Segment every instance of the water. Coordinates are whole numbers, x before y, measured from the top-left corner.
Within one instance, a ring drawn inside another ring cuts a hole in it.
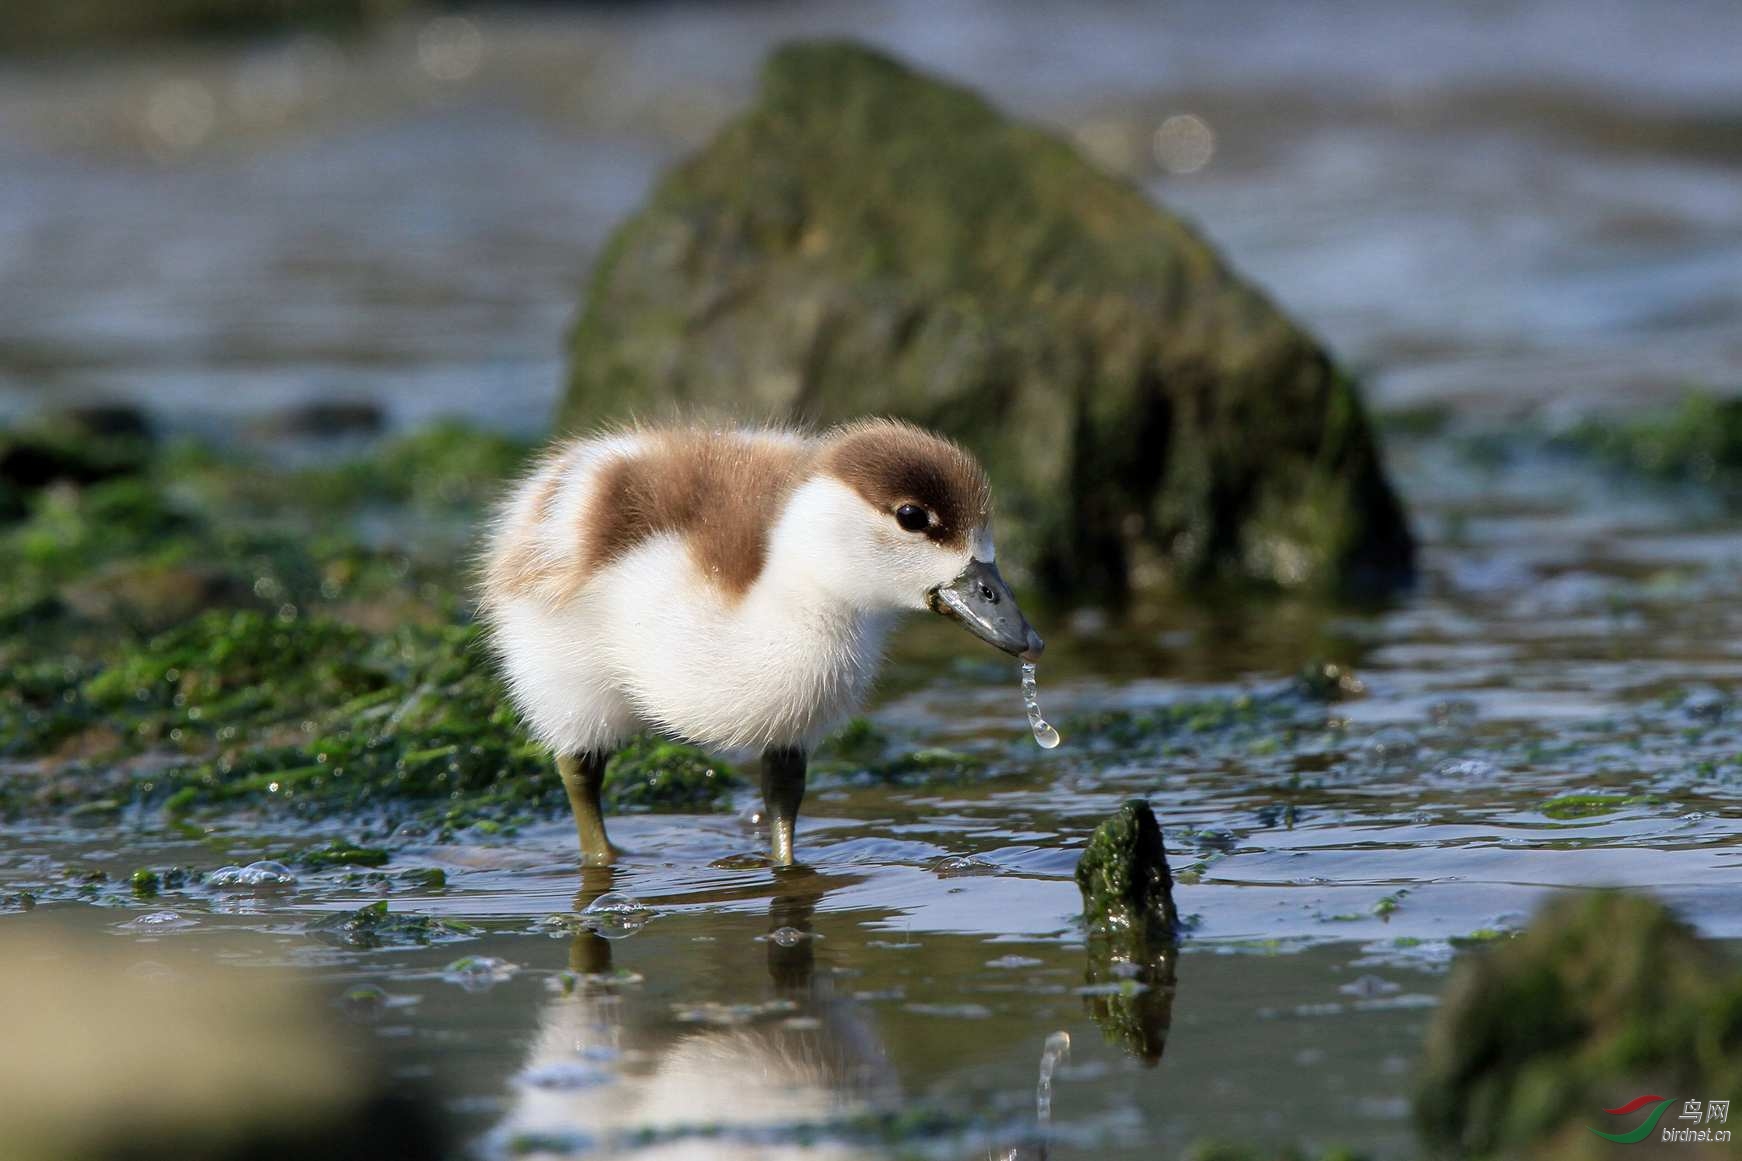
[[[1711,938],[1742,941],[1742,715],[1742,523],[1696,495],[1647,489],[1550,455],[1464,456],[1452,439],[1397,437],[1386,455],[1424,545],[1419,590],[1381,608],[1339,611],[1305,599],[1141,608],[1128,624],[1087,617],[1049,635],[1049,701],[1074,745],[1042,757],[1009,732],[1007,672],[935,617],[899,637],[872,715],[897,749],[944,748],[977,760],[971,775],[908,784],[819,776],[800,820],[802,869],[733,861],[760,841],[742,814],[612,819],[630,858],[607,876],[579,870],[568,820],[445,844],[394,837],[391,868],[441,868],[446,888],[354,883],[342,869],[302,871],[270,892],[197,885],[135,900],[125,877],[140,864],[214,871],[330,837],[268,814],[193,833],[127,814],[119,825],[17,827],[0,847],[0,923],[92,926],[147,971],[165,940],[236,970],[272,963],[303,971],[376,1041],[398,1076],[436,1078],[457,1132],[498,1157],[520,1131],[592,1135],[590,1156],[635,1155],[630,1113],[676,1132],[711,1117],[731,1154],[887,1158],[898,1148],[843,1127],[912,1107],[936,1113],[946,1156],[1029,1148],[1047,1115],[1050,1157],[1166,1156],[1203,1137],[1350,1143],[1375,1158],[1413,1157],[1408,1072],[1461,940],[1517,927],[1549,892],[1609,883],[1654,891]],[[1733,127],[1742,8],[1544,1],[1472,7],[1171,5],[1165,23],[1124,6],[881,3],[476,20],[484,51],[469,79],[420,73],[417,27],[345,48],[317,41],[0,72],[0,283],[32,289],[0,304],[0,411],[113,394],[145,401],[166,424],[280,448],[262,425],[309,396],[373,398],[401,425],[452,412],[530,432],[541,428],[560,383],[560,341],[591,255],[663,163],[702,140],[740,95],[763,46],[790,30],[857,30],[987,86],[1001,99],[1060,128],[1198,221],[1222,249],[1360,370],[1378,406],[1441,402],[1470,423],[1655,399],[1691,380],[1733,386],[1742,371],[1742,208]],[[1076,915],[1075,858],[1094,825],[1130,796],[1148,797],[1163,825],[1189,926],[1161,1060],[1151,1069],[1103,1033]],[[1121,741],[1094,722],[1245,693],[1260,701],[1310,660],[1360,675],[1332,706],[1247,726],[1184,710],[1177,732]],[[349,943],[317,925],[383,894],[400,911],[465,923],[418,942]],[[1072,1042],[1041,1102],[1034,1053],[1060,1032]],[[210,125],[145,116],[185,105],[190,83],[214,98]],[[257,91],[277,75],[294,99],[266,118]],[[26,889],[47,900],[25,915],[7,899]]]
[[[1038,702],[1037,679],[1037,668],[1034,662],[1024,662],[1021,667],[1022,677],[1021,684],[1024,708],[1036,743],[1043,749],[1050,750],[1060,745],[1061,737],[1057,730],[1042,717]]]

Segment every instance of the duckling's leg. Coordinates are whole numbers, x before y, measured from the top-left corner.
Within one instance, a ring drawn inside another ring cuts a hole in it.
[[[586,752],[579,754],[559,754],[556,760],[557,768],[569,800],[577,828],[583,865],[598,866],[610,864],[620,852],[608,840],[602,813],[601,796],[605,770],[610,755],[606,753]]]
[[[762,756],[762,790],[771,829],[771,859],[776,865],[787,866],[793,863],[793,834],[798,811],[804,795],[807,761],[805,750],[795,747],[766,749]]]

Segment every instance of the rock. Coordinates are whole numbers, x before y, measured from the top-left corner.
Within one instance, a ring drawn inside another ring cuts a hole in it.
[[[1074,873],[1083,898],[1085,923],[1091,931],[1116,932],[1138,930],[1162,938],[1172,938],[1178,929],[1178,918],[1172,895],[1172,881],[1160,828],[1147,802],[1132,799],[1097,827]]]
[[[1108,1041],[1119,1044],[1149,1067],[1160,1061],[1170,1025],[1176,982],[1178,916],[1172,896],[1172,879],[1159,826],[1147,802],[1133,799],[1097,828],[1077,867],[1076,877],[1083,899],[1083,915],[1088,934],[1088,958],[1084,994],[1086,1007]]]
[[[335,398],[310,400],[278,412],[262,423],[260,430],[262,434],[295,438],[320,439],[380,435],[387,427],[387,415],[379,404],[368,400]]]
[[[1420,1067],[1415,1113],[1423,1141],[1445,1155],[1567,1159],[1610,1156],[1615,1146],[1592,1132],[1627,1133],[1652,1114],[1648,1107],[1624,1116],[1605,1113],[1642,1093],[1673,1100],[1678,1113],[1687,1099],[1726,1099],[1742,1085],[1742,975],[1729,960],[1654,900],[1610,891],[1565,894],[1542,909],[1519,937],[1460,959],[1431,1027]],[[1676,1156],[1707,1156],[1697,1144],[1677,1143]]]
[[[392,1083],[365,1043],[349,1041],[334,1024],[330,1005],[291,974],[262,969],[220,968],[157,943],[146,947],[105,935],[74,937],[27,918],[13,920],[0,936],[0,987],[7,996],[31,997],[7,1011],[7,1051],[0,1055],[0,1117],[8,1161],[179,1161],[327,1159],[430,1158],[445,1155],[429,1100]]]
[[[823,424],[872,413],[902,416],[953,435],[982,456],[998,488],[1000,552],[1057,596],[1116,599],[1149,575],[1185,584],[1238,578],[1295,588],[1384,589],[1409,578],[1414,547],[1356,390],[1317,343],[1226,267],[1204,239],[1125,182],[1098,171],[1055,135],[1008,120],[979,97],[850,43],[801,43],[778,50],[765,67],[758,100],[696,157],[672,170],[605,250],[571,344],[569,387],[558,421],[565,430],[701,407]]]

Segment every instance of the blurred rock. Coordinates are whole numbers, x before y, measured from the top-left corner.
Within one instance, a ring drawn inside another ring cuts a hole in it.
[[[126,403],[112,402],[83,404],[72,406],[55,413],[55,420],[90,437],[101,439],[129,439],[150,441],[155,433],[148,418],[140,408]]]
[[[1565,894],[1542,909],[1518,938],[1460,959],[1431,1028],[1419,1072],[1415,1117],[1424,1142],[1442,1155],[1563,1160],[1615,1156],[1615,1145],[1591,1130],[1626,1134],[1652,1115],[1648,1106],[1624,1117],[1605,1113],[1644,1093],[1673,1101],[1677,1112],[1686,1100],[1729,1099],[1742,1084],[1742,973],[1719,951],[1652,899],[1609,891]],[[1660,1141],[1661,1129],[1677,1122],[1666,1116],[1637,1155],[1731,1156],[1730,1146]]]
[[[314,439],[326,439],[353,436],[374,436],[384,431],[387,425],[386,413],[379,404],[368,400],[316,399],[281,410],[260,425],[263,434]]]
[[[1355,388],[1316,342],[1225,266],[1201,237],[1127,183],[1098,171],[1052,134],[1008,120],[978,97],[849,43],[807,43],[780,49],[766,66],[757,103],[696,157],[669,173],[604,252],[573,339],[563,429],[694,408],[825,423],[873,413],[902,416],[954,435],[982,456],[998,488],[1001,551],[1056,595],[1118,600],[1134,582],[1244,580],[1295,588],[1387,589],[1411,575],[1414,547]]]
[[[40,52],[96,46],[123,46],[156,39],[247,37],[298,30],[352,31],[414,6],[415,0],[248,0],[151,0],[59,0],[53,3],[7,5],[0,19],[0,52]]]
[[[34,918],[12,921],[0,939],[0,994],[30,1001],[8,1005],[6,1051],[0,1054],[0,1117],[7,1161],[370,1161],[433,1158],[444,1155],[429,1109],[417,1100],[390,1095],[380,1070],[332,1027],[330,1007],[291,976],[262,969],[221,969],[153,944],[148,949],[107,936],[74,938]]]
[[[125,561],[106,567],[63,587],[59,595],[65,606],[86,619],[118,622],[143,633],[160,632],[210,609],[246,607],[260,605],[247,579],[217,566],[196,564],[167,564],[149,561]]]
[[[1077,867],[1076,879],[1083,897],[1083,913],[1088,939],[1085,1004],[1105,1037],[1151,1067],[1161,1059],[1170,1025],[1176,982],[1178,916],[1172,896],[1172,879],[1159,826],[1148,804],[1134,799],[1098,826]]]

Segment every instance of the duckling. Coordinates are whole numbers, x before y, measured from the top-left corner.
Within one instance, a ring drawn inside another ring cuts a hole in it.
[[[558,441],[511,492],[490,529],[480,607],[514,703],[532,733],[552,750],[570,802],[585,863],[600,866],[616,858],[601,815],[600,796],[606,761],[628,737],[648,729],[716,751],[759,750],[773,863],[790,865],[809,752],[820,737],[859,706],[875,677],[887,632],[901,613],[931,609],[1005,652],[1032,661],[1044,648],[995,565],[989,482],[975,458],[954,443],[901,421],[868,419],[815,434],[759,428],[641,427]]]

